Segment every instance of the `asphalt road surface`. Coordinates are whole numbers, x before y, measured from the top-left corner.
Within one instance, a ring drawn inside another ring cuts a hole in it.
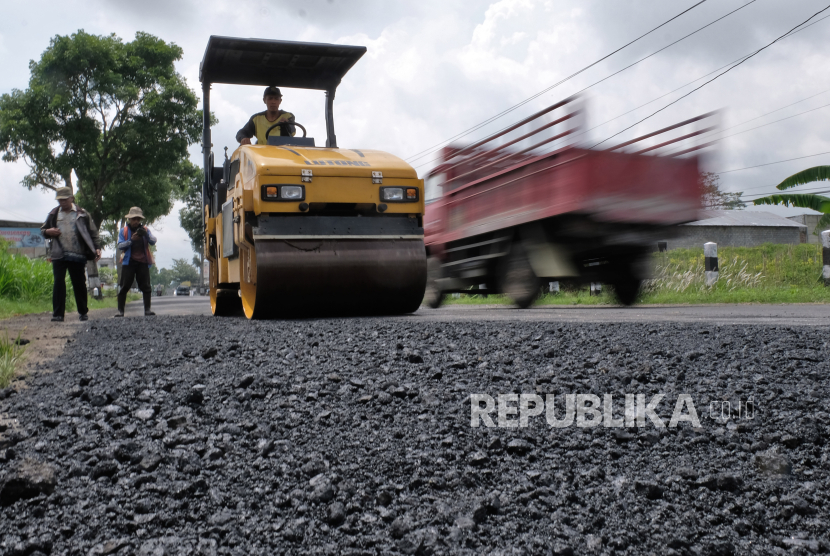
[[[830,327],[767,324],[772,319],[810,324],[827,318],[825,307],[547,308],[518,311],[509,308],[451,307],[404,317],[252,321],[208,317],[205,298],[155,298],[157,317],[109,318],[103,310],[75,329],[58,357],[38,363],[21,383],[0,391],[0,553],[4,556],[174,555],[241,556],[285,554],[310,555],[532,556],[617,555],[719,556],[828,553],[830,543]],[[665,322],[677,318],[713,319],[719,322]],[[621,322],[626,317],[664,322]]]
[[[450,305],[434,310],[422,306],[415,314],[392,318],[445,322],[464,321],[576,322],[673,322],[735,324],[825,326],[830,325],[830,306],[821,304],[771,305],[748,305],[645,306],[623,307],[606,306],[596,307],[582,307],[540,306],[522,310],[508,306],[492,305],[488,306]],[[205,297],[153,297],[153,311],[160,315],[210,315],[209,299]],[[126,312],[127,317],[143,315],[143,307],[140,301],[128,304]]]

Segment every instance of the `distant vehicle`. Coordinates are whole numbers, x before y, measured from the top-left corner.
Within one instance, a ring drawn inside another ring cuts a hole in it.
[[[174,296],[190,296],[190,288],[187,286],[178,286],[174,292]]]
[[[584,108],[574,103],[576,96],[555,104],[491,136],[463,148],[444,147],[439,165],[426,176],[427,188],[435,198],[427,201],[424,221],[428,276],[424,303],[436,309],[448,293],[469,292],[472,287],[491,293],[504,293],[521,308],[529,307],[546,281],[571,280],[611,284],[619,302],[629,306],[637,300],[642,280],[649,278],[650,254],[659,239],[674,235],[677,225],[696,220],[700,206],[700,159],[694,153],[711,143],[698,143],[688,147],[680,142],[711,131],[713,127],[701,128],[667,141],[665,133],[707,120],[713,114],[705,114],[604,149],[579,147],[575,142],[548,151],[551,142],[579,132]],[[535,121],[561,107],[569,112],[510,141],[503,137],[514,130],[522,134]],[[560,133],[545,130],[572,119],[573,127]],[[646,140],[660,141],[654,146],[642,144]]]

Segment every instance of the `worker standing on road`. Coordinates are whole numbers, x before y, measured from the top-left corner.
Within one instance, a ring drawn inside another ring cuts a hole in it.
[[[138,207],[132,207],[126,216],[127,224],[119,232],[117,248],[124,251],[122,263],[121,287],[118,296],[118,312],[114,317],[124,317],[125,306],[127,294],[132,286],[134,280],[137,281],[139,289],[143,294],[144,312],[145,316],[156,315],[151,310],[151,303],[152,293],[149,268],[154,262],[151,251],[150,246],[156,244],[157,240],[146,226],[142,226],[141,222],[144,218],[142,210]]]
[[[80,321],[88,320],[87,294],[85,272],[87,260],[98,261],[101,257],[101,245],[97,229],[89,214],[83,209],[74,204],[74,198],[71,187],[63,187],[56,190],[56,195],[59,205],[50,212],[41,228],[42,234],[50,240],[49,252],[52,264],[54,280],[53,291],[53,312],[52,321],[60,322],[64,321],[66,294],[65,275],[69,272]]]
[[[237,141],[242,145],[250,145],[252,136],[257,138],[257,144],[267,145],[267,140],[265,136],[267,130],[276,124],[282,124],[272,130],[269,135],[295,136],[296,130],[294,124],[295,118],[292,113],[280,110],[282,96],[278,87],[266,87],[262,101],[266,104],[267,110],[256,114],[251,117],[244,127],[239,130],[236,136]]]

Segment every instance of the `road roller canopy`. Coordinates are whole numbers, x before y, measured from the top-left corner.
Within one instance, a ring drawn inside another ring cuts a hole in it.
[[[338,147],[334,130],[333,103],[336,89],[344,75],[368,50],[363,46],[340,45],[259,39],[210,36],[200,68],[200,79],[203,91],[203,145],[211,145],[210,120],[210,89],[212,83],[270,86],[318,90],[323,90],[326,94],[325,116],[326,122],[326,147]],[[205,148],[204,155],[206,182],[210,179],[209,157],[211,149]]]
[[[271,86],[332,91],[339,85],[342,78],[367,50],[364,46],[341,45],[260,39],[251,39],[211,36],[200,67],[200,81],[204,84],[216,83]]]

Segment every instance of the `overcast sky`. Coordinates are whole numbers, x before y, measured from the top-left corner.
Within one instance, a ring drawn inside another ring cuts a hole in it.
[[[5,3],[0,28],[0,94],[28,87],[30,59],[38,59],[54,35],[68,35],[80,29],[96,34],[114,33],[127,42],[140,30],[182,46],[185,55],[176,68],[199,94],[198,70],[209,35],[217,35],[365,45],[369,51],[340,84],[335,105],[335,122],[339,145],[351,148],[376,148],[406,158],[453,136],[547,88],[698,2],[645,0],[399,0],[247,0],[243,3],[208,0],[30,0]],[[582,139],[597,142],[637,122],[705,81],[691,82],[763,46],[827,6],[826,0],[709,0],[654,33],[461,141],[476,139],[582,89],[747,3],[746,7],[626,71],[588,89],[588,128],[598,125],[651,101],[655,101],[599,127]],[[722,140],[706,162],[708,170],[720,172],[830,151],[830,90],[827,19],[785,39],[643,123],[615,137],[608,145],[705,112],[720,109],[722,129],[755,119],[720,135],[730,135],[789,116],[795,117]],[[234,135],[252,113],[263,110],[261,87],[218,85],[212,93],[212,109],[220,122],[213,132],[214,150],[220,160],[223,147],[235,148]],[[19,183],[26,171],[25,165],[0,162],[1,218],[40,221],[54,205],[52,193],[25,190]],[[830,153],[821,156],[722,174],[724,189],[752,194],[771,192],[780,180],[803,168],[830,163]],[[285,89],[283,103],[320,143],[324,138],[323,93]],[[193,257],[186,234],[178,224],[178,208],[154,226],[160,236],[157,259],[162,266],[169,266],[173,258]],[[421,176],[430,168],[428,156],[415,163]],[[199,148],[191,149],[193,161],[200,163]],[[754,120],[761,115],[797,102],[791,106]],[[829,9],[811,21],[830,15]]]

